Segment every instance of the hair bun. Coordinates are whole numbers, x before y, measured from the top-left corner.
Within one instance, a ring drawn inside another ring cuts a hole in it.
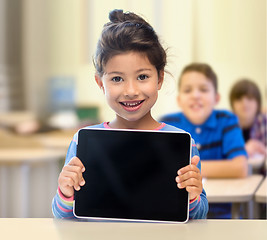
[[[124,22],[125,20],[124,14],[125,15],[123,12],[123,10],[117,9],[114,10],[109,13],[109,20],[114,23],[120,22]]]
[[[109,18],[110,22],[115,23],[126,22],[126,21],[144,24],[148,25],[148,23],[143,19],[137,15],[131,12],[123,12],[123,10],[119,9],[114,9],[116,10],[112,10],[109,14]]]

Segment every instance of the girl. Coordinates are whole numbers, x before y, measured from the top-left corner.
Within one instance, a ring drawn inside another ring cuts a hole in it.
[[[109,15],[110,22],[105,24],[101,35],[97,45],[97,49],[94,58],[94,63],[96,70],[95,78],[96,82],[105,96],[110,107],[115,111],[116,115],[115,120],[90,127],[97,128],[134,129],[168,131],[183,131],[174,127],[156,121],[151,114],[151,109],[157,100],[158,92],[162,86],[164,75],[164,70],[166,63],[166,53],[160,43],[157,35],[153,29],[144,19],[133,13],[127,12],[125,13],[121,10],[113,10]],[[77,134],[75,134],[68,151],[65,164],[59,176],[57,193],[53,200],[52,207],[54,216],[58,218],[73,218],[73,201],[74,189],[78,192],[85,183],[82,173],[86,170],[81,162],[76,156],[76,150]],[[200,172],[200,164],[197,150],[194,144],[193,147],[191,164],[179,170],[175,180],[178,188],[185,188],[189,192],[190,204],[190,218],[205,218],[208,210],[208,205],[205,192],[202,186],[202,180]]]
[[[267,134],[266,131],[266,114],[261,113],[261,96],[260,91],[256,84],[250,80],[246,79],[241,79],[233,86],[229,94],[230,102],[232,108],[234,113],[238,116],[239,121],[242,131],[245,142],[245,148],[250,158],[257,154],[266,155]]]

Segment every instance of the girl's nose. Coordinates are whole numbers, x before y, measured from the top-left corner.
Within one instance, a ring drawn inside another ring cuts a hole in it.
[[[134,97],[136,97],[139,93],[139,89],[138,84],[134,81],[127,81],[127,84],[125,84],[125,95],[131,98]]]
[[[244,97],[244,95],[241,99],[241,103],[244,105],[248,104],[250,100],[249,99],[248,97]]]

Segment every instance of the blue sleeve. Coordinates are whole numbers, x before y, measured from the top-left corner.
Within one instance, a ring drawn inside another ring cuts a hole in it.
[[[199,197],[189,204],[189,218],[192,219],[205,219],[207,215],[209,207],[208,206],[208,201],[206,197],[206,193],[204,189],[204,187]],[[192,157],[196,155],[199,156],[199,153],[197,148],[193,139],[192,140]],[[200,170],[201,172],[201,162],[200,160],[197,166]]]

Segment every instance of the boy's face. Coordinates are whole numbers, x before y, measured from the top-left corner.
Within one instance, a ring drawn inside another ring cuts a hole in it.
[[[161,87],[164,74],[162,73],[160,77],[154,65],[151,64],[147,57],[143,54],[135,52],[129,52],[124,54],[120,54],[113,57],[108,61],[105,67],[105,72],[102,78],[96,76],[97,83],[103,90],[109,105],[115,112],[117,117],[117,122],[123,123],[124,125],[139,126],[139,127],[144,126],[144,122],[151,120],[150,110],[157,100],[158,95],[158,91]]]
[[[199,72],[194,71],[190,72],[187,72],[183,74],[180,80],[179,94],[177,98],[178,104],[187,118],[188,118],[190,122],[196,125],[200,125],[204,123],[210,115],[214,107],[219,101],[219,94],[215,92],[214,86],[210,80],[203,74]]]

